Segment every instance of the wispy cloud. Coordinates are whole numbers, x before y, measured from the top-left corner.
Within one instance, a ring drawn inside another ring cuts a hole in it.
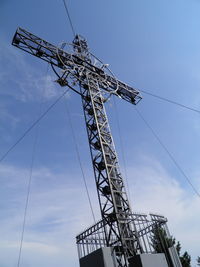
[[[15,47],[2,45],[0,48],[0,61],[6,64],[1,64],[0,75],[0,79],[1,89],[0,93],[4,95],[8,95],[18,100],[23,102],[34,101],[44,101],[52,99],[60,95],[63,89],[61,88],[54,82],[56,78],[49,68],[46,63],[46,70],[40,71],[35,67],[31,65],[24,55],[23,51],[17,51]]]
[[[5,143],[9,143],[17,133],[18,130],[24,123],[25,125],[27,118],[31,124],[31,117],[37,118],[44,108],[46,108],[49,104],[45,102],[52,101],[59,97],[66,88],[62,88],[53,81],[56,79],[55,75],[51,72],[50,67],[46,65],[45,69],[39,70],[30,63],[22,51],[19,51],[14,47],[10,45],[6,46],[3,42],[0,47],[0,102],[0,132],[1,138]],[[30,109],[27,117],[26,108],[32,105],[34,108]],[[67,93],[67,97],[70,97],[70,93]],[[35,110],[38,110],[35,115]],[[47,105],[41,106],[46,103]]]
[[[24,239],[22,257],[27,262],[23,266],[52,266],[56,266],[56,261],[60,262],[59,266],[63,267],[70,264],[70,266],[78,266],[78,260],[75,242],[75,236],[89,225],[92,224],[92,216],[88,216],[89,211],[87,199],[80,181],[71,183],[72,174],[67,175],[54,173],[48,169],[37,169],[33,175],[33,180],[27,216],[27,220]],[[27,169],[22,169],[6,165],[8,166],[1,166],[0,173],[2,185],[2,192],[7,192],[1,195],[1,226],[0,233],[1,237],[0,248],[0,266],[11,266],[16,262],[19,249],[19,242],[21,233],[27,187],[27,181],[29,173]],[[8,265],[4,255],[12,255],[12,264]]]
[[[11,126],[12,129],[15,129],[16,125],[20,122],[20,119],[18,118],[7,109],[9,108],[7,108],[5,103],[0,103],[0,120],[1,126],[3,123],[7,124],[9,122]],[[1,128],[2,130],[2,127]]]
[[[141,160],[140,164],[136,167],[128,169],[129,178],[131,178],[129,182],[131,191],[133,195],[133,208],[147,213],[149,212],[163,214],[168,218],[170,231],[181,243],[184,249],[189,251],[192,254],[194,261],[199,253],[199,247],[200,233],[199,229],[200,221],[199,209],[200,203],[199,197],[193,193],[193,192],[183,188],[179,182],[165,170],[161,164],[156,160],[146,156]],[[199,179],[197,185],[200,190]]]
[[[34,169],[34,171],[29,206],[28,210],[23,249],[22,253],[23,257],[24,266],[54,266],[58,261],[60,267],[68,265],[73,267],[78,266],[78,259],[76,251],[75,236],[80,232],[93,223],[92,216],[88,216],[90,212],[86,196],[84,192],[82,182],[72,173],[57,173],[48,168]],[[128,176],[133,178],[129,179],[130,191],[133,195],[133,210],[147,213],[152,212],[163,214],[169,219],[170,232],[181,242],[183,249],[188,249],[195,260],[199,252],[199,241],[200,237],[199,233],[200,217],[198,213],[200,201],[197,197],[185,191],[175,179],[169,175],[160,163],[156,160],[145,157],[141,161],[138,167],[128,168]],[[0,265],[5,266],[12,266],[17,258],[23,217],[27,186],[27,182],[29,171],[26,169],[17,168],[13,166],[5,165],[0,168],[1,184],[1,202],[2,210],[0,234],[2,238],[0,245]],[[98,203],[96,199],[96,190],[89,185],[89,190],[95,203],[95,212],[98,213]],[[13,264],[7,265],[4,255],[10,255]]]

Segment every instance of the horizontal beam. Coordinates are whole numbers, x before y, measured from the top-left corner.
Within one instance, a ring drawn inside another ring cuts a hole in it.
[[[133,104],[137,104],[142,98],[139,91],[118,80],[110,75],[106,74],[102,69],[81,58],[76,54],[71,54],[59,48],[29,32],[21,28],[18,28],[15,34],[13,40],[11,44],[25,51],[30,54],[40,58],[45,61],[53,65],[62,69],[71,68],[71,69],[83,67],[90,71],[92,71],[95,75],[98,74],[99,80],[99,86],[105,91],[112,94],[115,94],[121,98]],[[107,86],[104,86],[106,82]]]

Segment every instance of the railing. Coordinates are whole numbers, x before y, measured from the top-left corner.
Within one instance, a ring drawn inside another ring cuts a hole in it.
[[[169,235],[166,224],[167,220],[163,215],[150,214],[148,217],[146,214],[137,213],[132,214],[132,221],[129,220],[127,223],[135,225],[136,232],[140,242],[142,249],[143,253],[156,253],[155,249],[153,245],[152,241],[154,237],[154,231],[155,227],[161,227],[165,230],[167,235]],[[106,246],[105,232],[108,226],[105,220],[101,220],[84,231],[76,237],[76,241],[78,250],[79,258],[86,256],[96,250],[102,247]],[[111,238],[116,247],[121,245],[116,243],[115,237],[114,234]]]

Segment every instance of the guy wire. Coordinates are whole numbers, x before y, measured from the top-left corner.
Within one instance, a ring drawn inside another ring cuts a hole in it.
[[[136,110],[138,114],[143,121],[150,130],[159,143],[172,161],[183,176],[187,182],[191,187],[196,195],[200,198],[200,194],[193,184],[190,180],[190,179],[186,174],[182,168],[180,166],[172,154],[164,144],[158,135],[146,120],[140,111],[135,107]]]
[[[76,35],[73,24],[71,18],[68,7],[67,6],[66,0],[63,0],[63,3],[67,14],[68,18],[71,28],[72,32],[75,38]]]

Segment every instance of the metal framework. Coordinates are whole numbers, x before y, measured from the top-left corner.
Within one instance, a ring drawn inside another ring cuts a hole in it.
[[[109,227],[106,221],[105,220],[101,220],[94,225],[87,229],[76,237],[77,242],[78,246],[78,253],[80,258],[87,256],[87,255],[96,250],[106,245],[105,228]],[[164,216],[160,216],[154,215],[154,220],[152,220],[151,216],[150,218],[145,214],[134,213],[132,217],[133,219],[134,224],[137,230],[139,240],[141,245],[143,249],[143,253],[152,253],[156,251],[153,247],[152,242],[153,236],[152,229],[157,225],[160,227],[166,227],[166,224],[167,220]],[[112,242],[116,241],[116,236],[114,235],[110,238],[114,241]]]
[[[62,86],[68,86],[81,95],[84,114],[95,178],[102,220],[78,236],[77,241],[80,257],[88,254],[96,248],[104,246],[112,247],[116,256],[118,267],[128,267],[128,259],[137,254],[145,252],[151,252],[151,247],[148,239],[148,235],[155,223],[150,222],[146,219],[146,215],[138,215],[132,213],[126,192],[122,176],[120,172],[118,161],[104,105],[104,102],[113,94],[133,104],[137,104],[141,99],[140,93],[135,89],[116,79],[109,68],[93,55],[89,51],[87,43],[85,39],[79,35],[76,36],[72,44],[63,43],[59,48],[30,33],[25,30],[18,28],[14,36],[12,44],[17,47],[51,64],[54,71],[58,77],[57,82]],[[156,222],[161,224],[161,220],[156,217]]]
[[[175,249],[172,244],[166,244],[166,240],[170,240],[171,238],[167,225],[167,220],[164,216],[156,214],[152,214],[148,215],[139,213],[134,213],[132,217],[138,235],[139,241],[142,247],[143,253],[153,254],[158,252],[155,247],[153,240],[155,240],[155,231],[159,229],[158,233],[164,232],[166,236],[164,236],[161,234],[157,237],[160,241],[157,248],[161,249],[165,254],[167,263],[169,267],[182,267],[179,258]],[[76,237],[78,249],[78,254],[80,258],[84,257],[96,250],[105,246],[106,246],[105,231],[106,227],[109,227],[103,219],[94,225],[87,229]],[[116,241],[116,236],[114,235],[111,237],[114,243],[115,239]],[[113,253],[116,257],[117,252],[113,249]]]

